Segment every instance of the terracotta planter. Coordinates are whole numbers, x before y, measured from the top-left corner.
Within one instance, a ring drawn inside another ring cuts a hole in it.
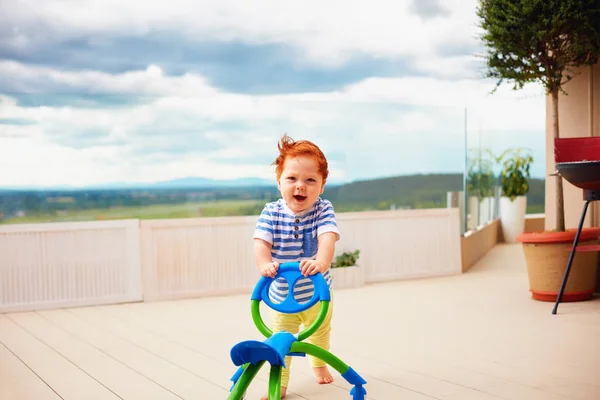
[[[522,243],[524,253],[527,265],[527,270],[532,298],[536,300],[554,302],[556,300],[569,258],[576,231],[572,229],[565,232],[541,232],[523,233],[517,236],[517,241]],[[594,251],[575,251],[573,262],[565,290],[561,302],[580,301],[590,299],[595,291],[597,270],[598,253]],[[597,244],[600,228],[584,228],[581,233],[578,246]]]

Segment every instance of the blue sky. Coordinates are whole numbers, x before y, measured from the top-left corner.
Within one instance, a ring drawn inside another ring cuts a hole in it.
[[[316,141],[330,159],[332,178],[346,181],[404,174],[463,171],[465,134],[469,147],[481,145],[499,152],[510,146],[530,146],[535,158],[533,176],[544,176],[545,100],[541,88],[531,85],[516,93],[507,85],[490,95],[494,82],[483,79],[483,65],[476,55],[483,50],[477,39],[475,0],[353,1],[256,2],[171,0],[167,2],[123,1],[28,1],[4,0],[0,32],[0,120],[0,171],[0,186],[90,185],[117,182],[151,182],[194,176],[221,179],[248,177],[272,177],[271,163],[276,155],[276,142],[283,133]]]

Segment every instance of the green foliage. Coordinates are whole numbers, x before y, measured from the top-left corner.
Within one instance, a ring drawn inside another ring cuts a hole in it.
[[[529,189],[530,171],[531,164],[533,163],[533,158],[527,149],[519,148],[511,148],[504,151],[497,159],[501,164],[503,168],[500,174],[500,179],[502,191],[502,196],[510,198],[512,200],[518,196],[522,196],[528,193]]]
[[[514,82],[513,89],[520,89],[528,82],[540,82],[548,93],[559,92],[564,84],[574,77],[574,68],[597,63],[600,52],[600,0],[479,0],[479,5],[476,12],[479,19],[479,27],[483,29],[481,38],[487,49],[484,57],[488,68],[486,76],[497,80],[497,87],[506,80]]]
[[[492,153],[486,149],[482,150],[478,149],[469,149],[467,178],[466,183],[467,184],[466,189],[469,195],[476,196],[479,198],[490,197],[494,196],[494,186],[496,182],[496,178],[493,172],[494,158]]]
[[[360,250],[356,250],[353,252],[345,252],[340,255],[338,255],[331,265],[331,268],[340,268],[344,267],[355,266],[360,254]]]

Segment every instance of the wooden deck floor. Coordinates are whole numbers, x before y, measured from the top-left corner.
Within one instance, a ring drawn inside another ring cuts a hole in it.
[[[523,257],[519,245],[499,245],[471,270],[460,276],[387,283],[336,291],[331,350],[367,379],[368,399],[445,400],[531,400],[600,399],[600,299],[578,303],[562,304],[557,315],[551,315],[552,304],[530,300]],[[226,399],[234,368],[228,352],[235,343],[252,338],[263,340],[251,321],[248,295],[178,301],[89,307],[0,315],[0,400],[90,399]],[[307,358],[294,358],[288,399],[351,399],[348,384],[335,372],[333,385],[319,385],[314,382]],[[248,399],[257,399],[266,389],[267,371],[263,369],[250,388]]]

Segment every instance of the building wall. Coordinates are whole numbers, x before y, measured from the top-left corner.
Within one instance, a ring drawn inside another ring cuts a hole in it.
[[[573,137],[600,136],[600,64],[596,64],[593,68],[593,73],[590,74],[590,66],[579,70],[580,74],[564,86],[567,95],[561,94],[559,98],[559,131],[560,137]],[[547,175],[545,196],[545,228],[549,230],[555,228],[556,219],[555,206],[556,202],[555,195],[556,178],[548,175],[555,172],[552,104],[551,98],[548,96],[546,100],[546,169]],[[565,215],[566,228],[576,228],[579,222],[584,203],[582,190],[563,180]],[[600,202],[593,202],[586,217],[585,226],[600,226]],[[590,95],[590,80],[593,88]]]

